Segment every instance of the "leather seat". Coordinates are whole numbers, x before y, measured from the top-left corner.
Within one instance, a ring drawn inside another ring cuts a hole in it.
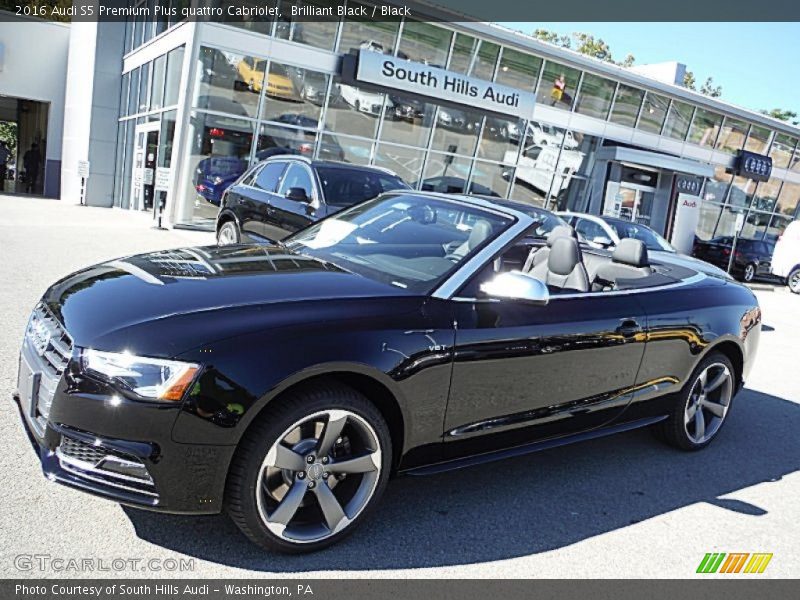
[[[631,238],[623,238],[613,252],[611,262],[599,266],[597,270],[593,284],[593,289],[609,289],[615,287],[619,279],[636,279],[646,277],[652,274],[646,245],[642,241]]]
[[[546,263],[551,250],[552,245],[557,238],[562,237],[570,237],[578,240],[576,231],[572,227],[565,225],[557,226],[549,233],[544,247],[535,248],[530,251],[522,270],[523,272],[528,273],[538,278],[543,279],[546,272]],[[533,270],[539,267],[538,272]]]
[[[492,232],[492,225],[486,220],[482,219],[478,219],[473,226],[469,236],[467,240],[448,255],[448,258],[461,259],[491,236]]]
[[[570,237],[557,237],[551,246],[547,262],[547,271],[543,281],[551,288],[582,292],[588,292],[590,288],[588,275],[582,260],[582,254],[578,241]]]

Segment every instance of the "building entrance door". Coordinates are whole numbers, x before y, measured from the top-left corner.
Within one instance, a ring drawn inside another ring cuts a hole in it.
[[[137,126],[135,130],[135,146],[133,156],[130,207],[135,210],[152,210],[154,205],[155,189],[155,173],[157,164],[159,140],[160,122],[151,122]]]

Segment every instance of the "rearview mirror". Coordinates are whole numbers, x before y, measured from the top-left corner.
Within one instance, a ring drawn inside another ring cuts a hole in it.
[[[480,290],[492,298],[522,301],[538,305],[546,305],[549,301],[549,292],[545,283],[535,278],[517,271],[512,271],[498,274],[490,281],[481,285]]]
[[[310,200],[304,188],[300,187],[291,187],[286,194],[286,198],[293,201],[308,203]]]

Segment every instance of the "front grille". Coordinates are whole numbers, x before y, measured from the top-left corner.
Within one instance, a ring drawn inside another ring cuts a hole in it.
[[[66,471],[80,478],[124,490],[142,494],[152,497],[157,497],[154,482],[143,462],[135,456],[107,448],[64,435],[56,451],[61,467]]]
[[[33,428],[39,436],[43,434],[57,386],[73,352],[73,344],[72,340],[56,317],[40,302],[31,314],[25,334],[18,383],[21,395],[25,395],[24,404],[25,412]]]

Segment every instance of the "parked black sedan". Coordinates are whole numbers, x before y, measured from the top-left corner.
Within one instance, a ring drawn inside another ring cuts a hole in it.
[[[692,255],[727,271],[729,265],[732,251],[734,255],[731,274],[745,282],[750,282],[757,278],[768,278],[772,277],[771,261],[775,246],[774,241],[738,238],[734,250],[732,236],[721,236],[706,241],[696,238],[692,251]]]
[[[750,289],[684,268],[648,261],[646,248],[638,240],[624,240],[613,254],[584,255],[570,231],[551,233],[545,262],[533,260],[533,271],[509,270],[504,256],[529,252],[528,236],[542,224],[513,202],[410,192],[384,194],[324,219],[279,244],[178,249],[112,260],[71,274],[49,288],[30,316],[20,357],[17,402],[25,425],[49,479],[137,507],[178,513],[228,513],[248,538],[266,548],[292,552],[316,550],[342,539],[375,508],[392,472],[431,474],[644,426],[656,427],[662,439],[683,450],[699,450],[714,440],[729,417],[733,397],[749,376],[760,334],[760,309]]]
[[[406,183],[391,171],[377,167],[366,167],[331,161],[313,161],[302,156],[278,155],[258,163],[248,171],[232,186],[223,195],[216,223],[217,241],[222,245],[246,242],[278,241],[310,224],[351,205],[373,198],[386,191],[410,189]]]

